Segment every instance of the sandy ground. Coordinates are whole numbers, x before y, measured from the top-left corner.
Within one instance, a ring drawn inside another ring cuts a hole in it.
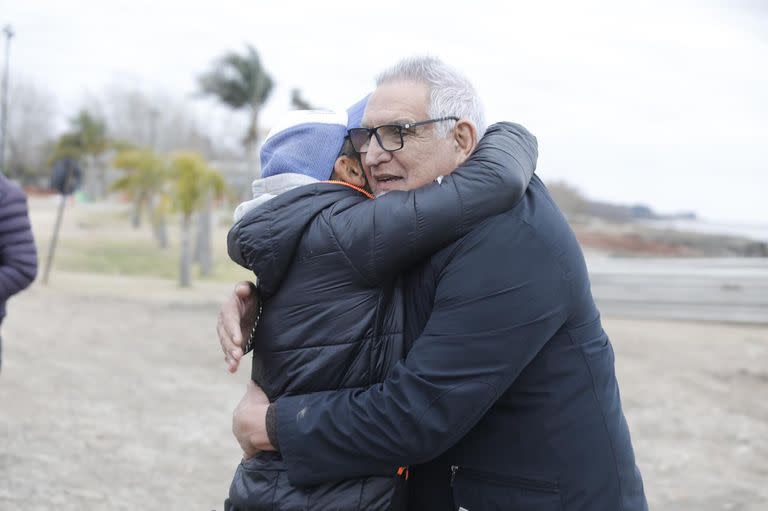
[[[240,454],[229,430],[231,411],[245,388],[246,371],[230,376],[225,370],[214,331],[217,303],[230,291],[227,284],[199,284],[191,291],[180,291],[169,281],[57,273],[48,287],[37,285],[12,300],[3,330],[4,362],[0,380],[0,510],[46,510],[137,509],[220,510]],[[623,399],[652,510],[768,510],[768,327],[607,318],[606,327],[615,345]]]
[[[184,292],[176,290],[173,282],[55,274],[49,289],[38,285],[11,302],[9,316],[3,325],[4,357],[0,383],[0,510],[33,509],[43,510],[138,509],[220,509],[240,453],[230,433],[231,412],[244,389],[247,373],[231,376],[225,372],[215,333],[216,302],[228,293],[228,286]]]

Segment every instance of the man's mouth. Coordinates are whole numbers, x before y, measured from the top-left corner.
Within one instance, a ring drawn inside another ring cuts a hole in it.
[[[390,183],[395,181],[402,180],[402,177],[393,175],[381,174],[382,175],[378,175],[374,176],[374,180],[378,183]]]

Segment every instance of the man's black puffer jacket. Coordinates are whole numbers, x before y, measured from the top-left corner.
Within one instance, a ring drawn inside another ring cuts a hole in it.
[[[318,183],[291,190],[250,211],[228,232],[229,257],[255,272],[264,310],[255,334],[252,377],[273,401],[282,395],[367,386],[380,382],[397,360],[404,356],[403,329],[403,295],[396,275],[464,235],[482,220],[509,209],[522,197],[534,171],[537,157],[536,138],[519,125],[499,122],[488,129],[471,158],[440,182],[407,192],[394,191],[373,200],[350,187],[332,183]],[[230,502],[237,510],[322,509],[357,510],[391,509],[397,482],[394,466],[391,473],[308,488],[291,487],[278,453],[263,453],[240,464],[230,490]]]

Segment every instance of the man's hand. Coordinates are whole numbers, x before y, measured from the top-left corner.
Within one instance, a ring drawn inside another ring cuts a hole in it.
[[[250,282],[244,281],[236,284],[234,291],[230,297],[222,304],[218,315],[217,328],[220,344],[225,356],[225,361],[231,374],[235,372],[243,355],[243,349],[258,314],[259,302],[255,289],[255,285]]]
[[[270,403],[265,393],[253,381],[249,381],[246,392],[233,413],[233,423],[232,427],[233,433],[242,449],[246,459],[254,456],[260,451],[275,450],[269,441],[266,426],[266,414]]]

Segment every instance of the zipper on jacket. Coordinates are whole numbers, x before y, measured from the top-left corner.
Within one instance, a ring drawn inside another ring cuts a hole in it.
[[[518,488],[550,493],[559,493],[559,484],[547,481],[535,480],[526,478],[507,476],[501,474],[488,472],[485,471],[452,465],[451,468],[451,476],[450,485],[453,486],[456,475],[460,468],[465,477],[481,481],[500,483]]]

